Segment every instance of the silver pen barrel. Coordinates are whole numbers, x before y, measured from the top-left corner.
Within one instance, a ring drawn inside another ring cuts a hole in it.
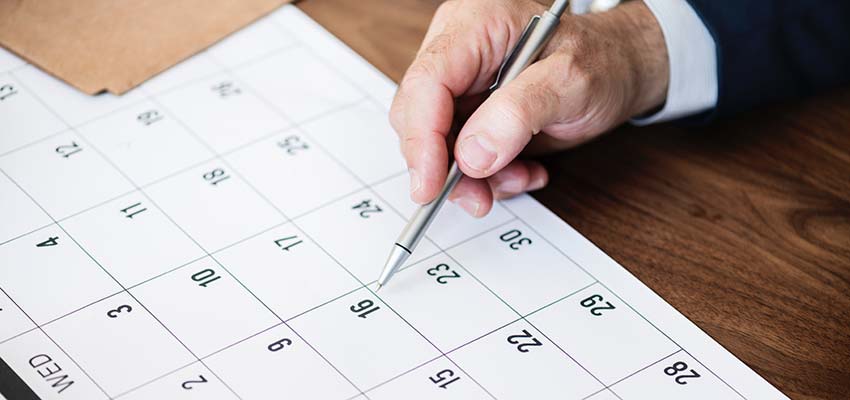
[[[557,27],[561,16],[569,4],[569,0],[556,0],[550,9],[546,11],[540,16],[535,16],[529,23],[512,51],[506,58],[500,69],[495,82],[490,90],[495,90],[513,80],[526,68],[536,60]],[[433,201],[420,207],[410,220],[396,241],[378,280],[378,289],[385,284],[404,263],[416,247],[451,192],[463,175],[456,162],[452,162],[446,182],[439,195]]]

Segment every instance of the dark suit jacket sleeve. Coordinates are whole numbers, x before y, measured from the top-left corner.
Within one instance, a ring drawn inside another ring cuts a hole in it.
[[[735,113],[759,104],[800,97],[850,82],[850,0],[688,0],[705,24],[716,42],[718,69],[718,101],[716,109],[709,113],[713,117]]]

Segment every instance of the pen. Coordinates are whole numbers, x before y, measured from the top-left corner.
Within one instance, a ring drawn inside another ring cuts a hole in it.
[[[512,80],[527,67],[535,61],[557,27],[561,16],[569,5],[569,0],[555,0],[550,9],[532,17],[515,46],[502,63],[494,83],[490,88],[491,93]],[[420,207],[407,224],[394,244],[378,281],[377,291],[387,283],[412,253],[448,196],[463,175],[455,161],[451,166],[444,186],[439,194],[433,201]]]

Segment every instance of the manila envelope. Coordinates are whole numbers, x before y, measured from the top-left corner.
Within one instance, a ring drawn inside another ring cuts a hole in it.
[[[153,76],[209,46],[222,38],[291,0],[0,0],[0,44],[24,59],[86,93],[94,94],[106,91],[115,94],[122,94]]]

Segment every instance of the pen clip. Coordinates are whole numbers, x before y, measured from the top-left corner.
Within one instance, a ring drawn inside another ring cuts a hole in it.
[[[492,91],[498,88],[504,71],[514,62],[518,51],[522,48],[533,30],[541,18],[539,15],[535,15],[531,19],[523,31],[519,39],[501,65],[499,69],[494,83],[488,89]]]

